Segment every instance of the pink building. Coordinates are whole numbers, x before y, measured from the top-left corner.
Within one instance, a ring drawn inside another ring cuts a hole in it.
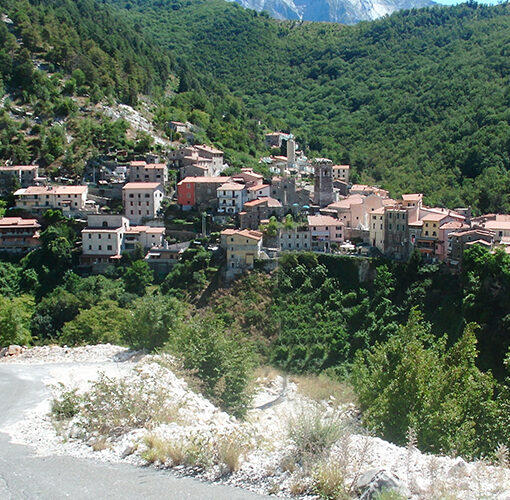
[[[331,243],[335,243],[338,245],[342,244],[344,240],[344,226],[343,222],[330,216],[322,215],[314,215],[312,216],[308,216],[308,225],[310,233],[311,248],[313,251],[324,252],[331,252]]]

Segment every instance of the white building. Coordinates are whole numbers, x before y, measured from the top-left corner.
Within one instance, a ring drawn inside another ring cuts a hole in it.
[[[270,186],[266,184],[258,184],[260,185],[255,185],[247,188],[247,197],[248,201],[256,200],[256,199],[268,197],[270,196]]]
[[[130,182],[125,185],[122,190],[122,197],[125,216],[133,223],[137,224],[145,220],[154,219],[160,210],[164,195],[164,189],[162,184],[157,182]]]
[[[61,209],[65,215],[72,215],[77,212],[95,211],[97,208],[94,203],[87,200],[88,192],[88,186],[84,185],[77,185],[73,186],[32,186],[17,190],[14,194],[16,198],[16,207],[32,213],[41,213],[49,209]]]
[[[226,182],[217,188],[218,208],[218,212],[228,214],[233,214],[241,212],[243,208],[243,206],[247,199],[247,192],[244,185],[232,182]]]
[[[145,251],[154,247],[160,247],[164,246],[165,227],[131,226],[129,221],[126,217],[119,215],[92,215],[88,217],[87,227],[82,230],[82,250],[81,263],[90,265],[111,263],[121,258],[122,252],[134,250],[138,242]]]

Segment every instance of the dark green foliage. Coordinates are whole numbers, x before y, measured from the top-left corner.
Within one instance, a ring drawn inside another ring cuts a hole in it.
[[[211,258],[211,254],[202,247],[194,249],[189,249],[185,251],[180,262],[177,263],[166,277],[161,286],[162,293],[168,293],[178,290],[183,290],[190,294],[194,294],[202,290],[207,283],[206,272],[209,267]]]
[[[142,260],[137,260],[128,268],[127,268],[122,277],[126,292],[135,294],[140,296],[145,294],[147,286],[153,282],[154,278],[153,273],[148,264]]]

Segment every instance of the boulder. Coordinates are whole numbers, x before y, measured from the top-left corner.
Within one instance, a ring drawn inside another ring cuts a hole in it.
[[[377,469],[371,469],[364,473],[358,480],[356,484],[356,489],[360,496],[359,500],[374,500],[382,491],[394,491],[409,497],[409,493],[397,476],[388,471]]]
[[[10,345],[7,349],[7,356],[14,356],[18,355],[22,353],[22,347],[18,345]]]
[[[0,358],[3,357],[7,356],[8,348],[6,347],[0,349]]]

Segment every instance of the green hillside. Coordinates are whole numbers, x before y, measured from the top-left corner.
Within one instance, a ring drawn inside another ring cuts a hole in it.
[[[140,29],[200,75],[212,75],[241,97],[255,116],[268,114],[274,118],[272,126],[290,129],[298,136],[298,141],[314,154],[329,156],[336,161],[350,162],[355,168],[356,180],[379,183],[397,195],[405,191],[424,191],[428,202],[456,206],[469,204],[479,211],[510,211],[509,187],[510,95],[509,86],[510,12],[508,4],[491,7],[474,4],[405,11],[375,22],[346,27],[323,23],[280,22],[219,0],[109,0],[124,10]]]

